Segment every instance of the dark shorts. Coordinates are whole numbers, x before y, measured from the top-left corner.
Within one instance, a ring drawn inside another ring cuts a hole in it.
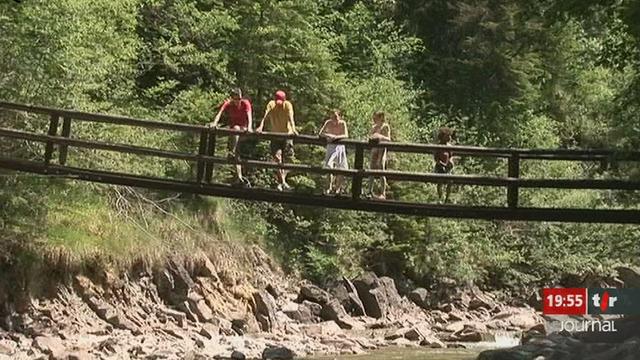
[[[294,155],[293,140],[272,140],[270,144],[270,151],[272,156],[275,156],[278,150],[281,150],[284,158],[292,158]]]
[[[434,172],[440,174],[444,174],[451,173],[451,172],[453,169],[453,165],[450,163],[447,165],[446,166],[439,163],[435,163],[437,164],[434,167]]]

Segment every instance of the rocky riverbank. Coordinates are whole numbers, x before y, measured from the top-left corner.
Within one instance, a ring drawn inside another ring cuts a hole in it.
[[[245,267],[240,267],[224,256],[212,257],[201,255],[187,261],[170,260],[164,267],[152,269],[139,264],[120,276],[107,271],[77,272],[66,282],[47,284],[48,295],[19,292],[6,282],[1,289],[2,317],[0,324],[0,359],[245,359],[285,359],[313,354],[357,354],[388,346],[427,347],[458,347],[460,342],[490,341],[496,331],[522,331],[542,323],[541,319],[532,308],[513,308],[497,302],[492,296],[474,288],[457,288],[454,283],[437,290],[414,289],[405,296],[400,295],[393,279],[366,273],[354,279],[341,279],[325,289],[286,276],[262,250],[255,246],[244,257]]]

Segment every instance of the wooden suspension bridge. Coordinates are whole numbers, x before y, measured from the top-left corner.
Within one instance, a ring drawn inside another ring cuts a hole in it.
[[[265,140],[289,138],[297,144],[326,146],[326,140],[317,136],[264,133],[258,134],[194,125],[144,120],[126,117],[98,114],[5,102],[0,102],[0,119],[12,112],[46,115],[49,127],[40,133],[0,127],[0,138],[44,144],[43,154],[36,160],[13,158],[0,153],[0,168],[45,175],[53,175],[101,183],[250,200],[421,216],[499,220],[544,221],[598,223],[623,223],[640,224],[640,209],[576,208],[552,208],[524,207],[519,205],[519,189],[535,188],[639,191],[640,181],[620,179],[539,179],[521,178],[520,163],[526,160],[596,162],[604,165],[621,162],[640,162],[640,152],[625,152],[610,150],[528,149],[514,149],[435,145],[382,142],[376,143],[347,139],[339,140],[355,153],[354,169],[345,170],[298,164],[280,164],[264,161],[231,159],[215,155],[216,143],[220,137],[237,135]],[[476,206],[428,204],[391,200],[366,199],[363,195],[363,178],[385,176],[390,180],[506,188],[505,206]],[[281,168],[301,173],[342,175],[351,179],[351,195],[346,197],[339,197],[253,188],[249,189],[213,182],[214,165],[237,164],[255,168],[270,169]],[[386,147],[390,152],[429,154],[442,149],[452,150],[456,155],[502,159],[508,162],[507,173],[504,177],[440,174],[365,169],[365,152],[375,147]],[[139,175],[114,171],[66,165],[70,147],[139,155],[192,162],[196,170],[192,178],[180,180]],[[174,132],[194,134],[199,137],[199,146],[192,153],[172,151],[120,143],[72,138],[72,125],[76,122],[92,122]]]

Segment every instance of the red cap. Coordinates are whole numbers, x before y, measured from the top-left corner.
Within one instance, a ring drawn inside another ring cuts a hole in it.
[[[277,90],[275,94],[275,98],[276,104],[280,105],[281,104],[286,100],[286,94],[284,91],[280,90]]]

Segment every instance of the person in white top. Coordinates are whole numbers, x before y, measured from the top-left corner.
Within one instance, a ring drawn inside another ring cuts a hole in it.
[[[348,162],[345,145],[336,142],[341,139],[348,138],[348,128],[346,122],[342,119],[340,111],[336,109],[331,112],[330,119],[326,120],[319,133],[320,137],[325,137],[327,141],[326,153],[323,165],[330,168],[344,169],[348,169]],[[328,188],[324,194],[340,193],[343,191],[344,177],[340,175],[335,176],[331,173]]]

